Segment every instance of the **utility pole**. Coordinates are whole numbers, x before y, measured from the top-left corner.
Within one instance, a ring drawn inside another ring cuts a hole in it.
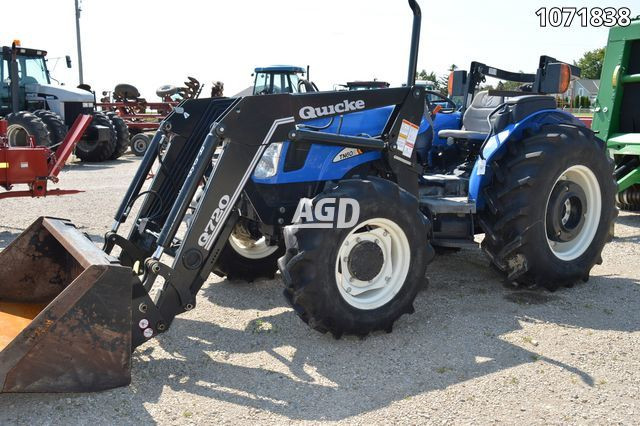
[[[83,74],[82,53],[81,46],[80,23],[80,14],[81,10],[79,4],[79,0],[75,0],[75,12],[76,24],[77,46],[78,65],[79,71],[79,84],[84,84],[83,78]]]

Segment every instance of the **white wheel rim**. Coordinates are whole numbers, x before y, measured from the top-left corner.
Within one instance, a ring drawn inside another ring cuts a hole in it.
[[[249,238],[237,236],[233,234],[229,237],[229,242],[231,246],[237,253],[246,258],[251,259],[262,259],[267,257],[279,250],[277,245],[268,245],[264,236],[257,240],[253,240]]]
[[[599,226],[602,207],[602,196],[598,180],[594,173],[587,167],[582,165],[575,165],[562,172],[554,184],[553,189],[560,181],[565,180],[573,183],[579,185],[584,192],[585,196],[586,204],[584,215],[584,222],[577,236],[570,241],[562,242],[551,240],[547,233],[547,211],[552,192],[550,192],[545,210],[544,230],[549,247],[556,257],[564,261],[571,261],[581,256],[590,246],[595,236]],[[568,217],[565,215],[563,221]]]
[[[367,310],[377,309],[392,300],[404,285],[409,270],[411,258],[411,252],[409,243],[405,233],[395,222],[384,218],[375,218],[360,223],[345,237],[338,251],[335,268],[336,284],[343,299],[350,305],[358,309]],[[362,281],[352,276],[348,264],[349,255],[354,247],[359,243],[365,241],[373,242],[381,249],[383,256],[383,264],[378,274],[372,279],[368,281]]]
[[[13,125],[9,125],[7,129],[7,138],[10,146],[29,146],[30,144],[28,131],[24,127],[20,125],[15,124]]]

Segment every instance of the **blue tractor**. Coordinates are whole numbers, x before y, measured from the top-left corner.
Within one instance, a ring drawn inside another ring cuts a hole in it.
[[[315,132],[315,140],[289,138],[267,147],[243,193],[246,200],[240,218],[215,269],[220,276],[251,281],[261,277],[274,277],[277,260],[286,286],[285,295],[303,320],[322,332],[366,334],[374,329],[389,329],[398,316],[413,309],[409,305],[422,281],[420,273],[431,258],[431,247],[442,253],[478,246],[476,235],[485,234],[481,247],[510,284],[554,290],[588,280],[591,267],[602,262],[601,250],[613,236],[613,223],[617,213],[613,203],[614,184],[602,141],[572,115],[557,109],[553,94],[565,92],[570,79],[580,74],[578,68],[542,55],[536,73],[514,73],[473,61],[469,71],[455,71],[450,78],[451,97],[425,89],[425,111],[420,123],[408,129],[415,137],[401,148],[418,174],[413,192],[420,212],[429,222],[428,243],[414,241],[418,220],[402,231],[400,224],[411,204],[404,205],[383,152],[322,142],[323,134],[383,140],[396,106],[390,106],[323,117],[312,116],[298,124],[297,130]],[[312,207],[346,195],[375,211],[388,202],[395,224],[381,220],[359,224],[348,232],[338,229],[333,231],[299,226],[301,199]],[[516,91],[480,90],[487,76],[523,84]],[[394,306],[401,293],[408,295],[401,310]],[[452,100],[462,99],[461,107]]]
[[[273,65],[264,67],[256,67],[253,74],[255,77],[252,95],[260,95],[284,93],[293,93],[318,92],[317,86],[308,80],[309,70],[308,66],[306,70],[300,66],[282,65]]]

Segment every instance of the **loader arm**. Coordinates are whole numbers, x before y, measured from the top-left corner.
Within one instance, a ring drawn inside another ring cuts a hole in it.
[[[270,144],[286,140],[333,144],[363,149],[382,150],[396,181],[410,192],[417,193],[417,172],[415,168],[415,152],[409,159],[394,147],[403,119],[419,125],[424,110],[425,98],[424,88],[418,87],[352,92],[335,92],[257,96],[234,99],[209,99],[185,101],[167,117],[142,161],[140,168],[118,212],[113,229],[106,237],[105,251],[109,254],[116,245],[121,247],[120,262],[129,266],[143,265],[140,283],[134,287],[132,338],[135,347],[168,328],[175,316],[196,306],[196,295],[210,273],[237,220],[235,206],[263,153]],[[327,117],[390,105],[396,105],[381,138],[352,137],[301,130],[297,126],[312,115]],[[198,187],[206,179],[204,193],[177,248],[175,244],[178,231]],[[139,196],[144,196],[143,204],[128,239],[117,234],[118,226],[126,220],[132,205]],[[143,180],[157,158],[160,165],[149,189],[141,193]],[[172,140],[165,153],[159,156],[160,141],[168,138]],[[211,158],[218,147],[222,151],[213,167]],[[175,255],[171,266],[166,265],[164,255]],[[154,284],[160,276],[164,281],[162,288],[155,289]],[[155,297],[149,295],[153,288]]]

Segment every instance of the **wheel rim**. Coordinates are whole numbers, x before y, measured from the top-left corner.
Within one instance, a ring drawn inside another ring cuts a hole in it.
[[[277,245],[268,245],[265,236],[258,239],[254,239],[242,228],[236,226],[229,239],[230,246],[239,254],[244,257],[250,259],[262,259],[267,257],[279,250]]]
[[[30,146],[29,134],[25,128],[19,125],[14,124],[9,126],[7,130],[7,138],[10,146]]]
[[[590,246],[598,229],[602,207],[602,197],[598,180],[594,173],[588,167],[581,165],[574,165],[565,170],[557,179],[547,201],[545,217],[545,226],[547,242],[551,250],[556,257],[564,261],[571,261],[581,256]]]
[[[356,308],[366,310],[376,309],[390,302],[404,285],[409,269],[411,257],[411,252],[409,242],[405,233],[395,222],[382,218],[374,218],[358,224],[345,238],[338,251],[335,268],[336,284],[341,295],[348,304]],[[365,262],[371,262],[371,268],[366,270],[362,268]],[[381,255],[382,262],[378,263]]]
[[[139,138],[135,140],[133,145],[134,149],[138,152],[145,152],[147,148],[147,142]]]

